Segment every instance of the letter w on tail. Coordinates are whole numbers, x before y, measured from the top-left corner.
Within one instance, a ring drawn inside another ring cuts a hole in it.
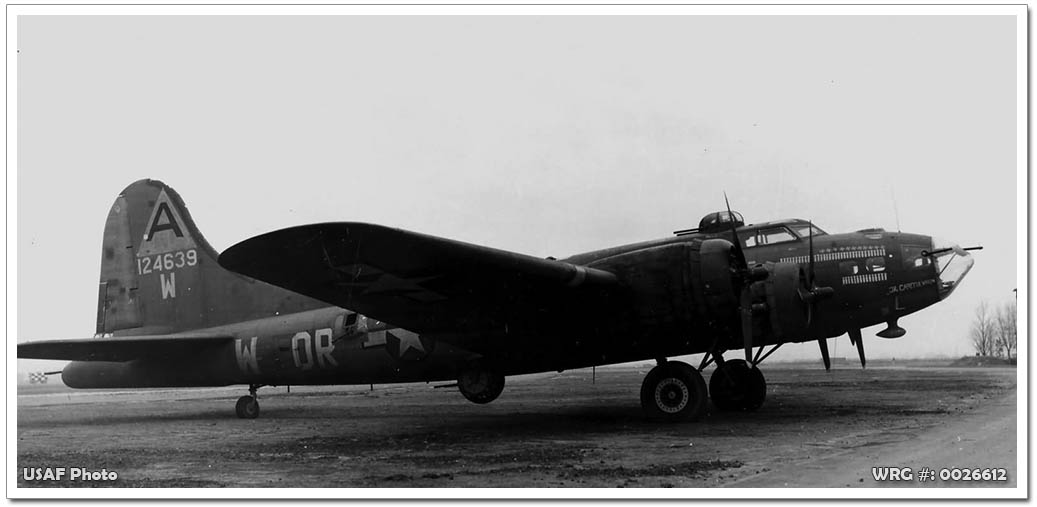
[[[163,299],[172,298],[176,298],[175,277],[175,273],[169,273],[168,279],[165,274],[160,274],[161,290]]]

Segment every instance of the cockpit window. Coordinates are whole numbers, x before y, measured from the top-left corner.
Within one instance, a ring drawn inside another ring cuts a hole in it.
[[[803,238],[809,237],[812,229],[814,236],[826,235],[827,233],[816,226],[813,226],[809,224],[802,223],[800,224],[795,224],[791,225],[792,230],[799,236]]]
[[[922,246],[908,245],[904,245],[902,248],[904,267],[910,269],[923,268],[931,264],[931,258],[928,256],[923,256],[922,253],[928,249]]]
[[[760,244],[768,245],[785,241],[791,241],[796,239],[789,230],[784,227],[773,227],[775,228],[761,229],[758,233],[758,240]]]
[[[753,231],[740,232],[739,236],[745,248],[749,248],[789,241],[793,241],[797,239],[787,227],[783,226],[772,226]]]

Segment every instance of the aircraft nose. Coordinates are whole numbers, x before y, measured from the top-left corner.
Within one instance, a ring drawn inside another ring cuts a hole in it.
[[[971,254],[956,243],[933,237],[933,249],[931,253],[936,267],[939,292],[939,296],[941,300],[949,296],[957,287],[975,263]]]

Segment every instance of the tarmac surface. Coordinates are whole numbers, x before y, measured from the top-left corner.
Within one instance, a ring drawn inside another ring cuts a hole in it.
[[[307,387],[260,389],[261,414],[257,420],[236,419],[233,405],[246,388],[75,391],[59,386],[19,386],[17,419],[17,474],[19,487],[741,487],[1012,487],[1016,486],[1016,369],[1012,367],[951,368],[919,363],[884,363],[861,370],[847,361],[827,374],[818,363],[763,365],[769,389],[765,405],[755,413],[711,412],[700,422],[676,424],[652,423],[643,418],[637,394],[649,367],[609,367],[575,371],[508,378],[503,395],[490,405],[469,404],[454,388],[436,389],[426,384]],[[117,481],[26,481],[22,467],[76,467],[117,472]],[[1005,481],[917,481],[921,468],[1006,468]],[[882,482],[874,479],[872,467],[912,467],[915,480]]]

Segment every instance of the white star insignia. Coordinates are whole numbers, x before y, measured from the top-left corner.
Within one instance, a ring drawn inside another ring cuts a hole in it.
[[[422,344],[418,335],[410,332],[404,332],[402,333],[393,333],[393,335],[397,337],[400,343],[399,352],[399,356],[403,357],[409,349],[414,349],[423,355],[427,352]]]

